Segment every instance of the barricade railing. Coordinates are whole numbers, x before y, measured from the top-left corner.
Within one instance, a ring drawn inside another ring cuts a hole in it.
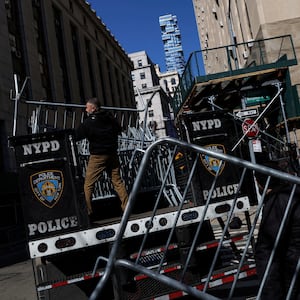
[[[281,247],[284,225],[292,212],[289,210],[294,199],[295,192],[300,184],[300,178],[286,172],[254,163],[216,151],[209,150],[203,147],[170,138],[163,138],[155,142],[147,148],[141,161],[129,199],[128,204],[121,221],[118,234],[113,244],[108,259],[100,256],[94,265],[96,271],[98,263],[102,260],[106,262],[106,268],[90,299],[98,299],[108,280],[115,275],[118,269],[133,271],[132,279],[139,289],[140,282],[144,280],[151,280],[158,284],[146,284],[149,289],[159,286],[158,292],[150,291],[148,296],[143,296],[139,290],[139,299],[148,298],[151,294],[153,299],[175,299],[181,296],[190,295],[198,299],[231,299],[238,294],[245,299],[255,298],[259,300],[265,284],[271,275],[272,263],[277,260],[276,249]],[[266,257],[267,262],[263,278],[258,279],[256,272],[256,252],[257,237],[260,227],[262,210],[273,179],[278,179],[290,188],[286,205],[284,215],[273,247],[270,252],[270,256]],[[138,201],[143,201],[137,197],[147,174],[147,170],[153,166],[153,156],[156,156],[158,149],[168,149],[169,155],[165,155],[164,174],[151,213],[143,224],[134,224],[129,222],[134,208]],[[188,170],[178,198],[178,202],[172,211],[162,213],[160,209],[164,192],[167,188],[170,172],[176,168],[174,164],[176,155],[179,151],[186,156],[186,166]],[[197,199],[192,199],[189,190],[193,184],[200,185],[206,176],[203,171],[199,172],[200,156],[211,158],[211,162],[217,163],[217,170],[208,193],[205,197],[206,201],[200,206]],[[128,256],[120,256],[119,253],[129,227],[141,235],[136,253]],[[233,187],[216,187],[224,166],[230,165],[237,169],[240,175],[238,184]],[[299,273],[299,267],[296,261],[286,299],[294,299],[289,298],[293,287],[297,287],[297,277]],[[256,177],[263,174],[266,178],[265,186],[260,193],[256,193],[258,188]],[[153,244],[153,236],[158,228],[164,229],[165,235]],[[237,228],[232,225],[233,216],[239,216],[242,222]],[[174,260],[174,250],[179,249],[180,257]],[[222,194],[222,201],[216,201],[215,194]],[[249,202],[255,195],[259,195],[254,204]],[[136,299],[125,293],[124,299]],[[250,191],[251,181],[253,182],[253,192]],[[186,236],[180,238],[180,234],[185,233]],[[167,285],[171,290],[163,289]],[[250,182],[248,174],[252,176]],[[244,186],[248,186],[245,193]]]
[[[14,91],[10,90],[10,99],[14,101],[14,110],[12,136],[39,133],[48,131],[68,129],[76,128],[84,120],[84,111],[85,105],[72,103],[47,101],[42,99],[38,100],[23,100],[22,95],[27,82],[30,78],[27,76],[20,90],[16,73],[14,76]],[[120,123],[123,130],[119,145],[119,150],[125,150],[139,148],[144,149],[156,139],[155,135],[147,125],[148,106],[154,96],[159,90],[155,88],[150,98],[144,107],[138,109],[133,107],[100,106],[102,110],[107,110],[113,113]],[[141,118],[144,114],[144,118]]]
[[[57,130],[76,129],[84,119],[85,115],[85,105],[81,104],[73,104],[40,100],[41,101],[23,100],[20,98],[23,88],[20,93],[16,92],[14,99],[15,102],[13,135],[26,134],[34,134]],[[146,124],[147,109],[147,105],[140,109],[120,107],[101,106],[101,109],[109,111],[119,120],[122,128],[122,133],[119,137],[119,145],[118,149],[121,166],[121,175],[129,192],[133,184],[142,156],[143,151],[157,139],[155,135]],[[105,171],[97,183],[93,195],[93,200],[97,200],[105,198],[116,197],[115,191]],[[163,168],[163,159],[164,155],[158,154],[159,161],[161,161],[160,166],[153,164],[156,167],[148,171],[148,181],[144,186],[145,190],[154,188],[159,185],[159,181],[162,176]],[[83,177],[84,176],[89,156],[89,145],[87,140],[77,141],[78,154]],[[177,196],[171,194],[170,202],[174,202]],[[145,114],[145,120],[140,120],[141,114]],[[169,184],[174,184],[174,178],[170,178]],[[158,92],[154,90],[153,95]],[[17,85],[15,90],[18,91]]]

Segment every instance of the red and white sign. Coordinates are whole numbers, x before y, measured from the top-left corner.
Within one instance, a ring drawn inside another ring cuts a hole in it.
[[[259,132],[259,128],[257,124],[255,123],[254,125],[254,120],[250,118],[247,118],[243,121],[242,125],[242,129],[244,134],[248,137],[255,137],[257,136]]]
[[[252,139],[253,150],[254,152],[258,152],[261,153],[262,151],[261,141],[258,139]]]

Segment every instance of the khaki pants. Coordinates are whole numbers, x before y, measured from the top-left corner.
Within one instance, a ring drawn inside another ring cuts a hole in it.
[[[120,167],[119,160],[117,154],[112,155],[90,155],[87,168],[85,177],[84,190],[85,196],[88,212],[90,215],[92,212],[92,206],[91,204],[92,200],[92,196],[94,189],[95,184],[98,180],[102,174],[104,170],[106,170],[111,179],[113,186],[115,190],[118,195],[121,202],[121,207],[124,212],[128,199],[128,195],[126,190],[125,185],[120,175]]]

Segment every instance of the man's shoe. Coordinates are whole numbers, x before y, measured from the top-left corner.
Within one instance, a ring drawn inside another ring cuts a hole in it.
[[[238,217],[233,217],[230,223],[229,224],[229,228],[232,229],[240,229],[242,225],[242,222],[240,218]]]
[[[95,216],[93,213],[89,215],[89,227],[92,228],[97,226],[97,223],[95,223],[96,219],[95,220]]]

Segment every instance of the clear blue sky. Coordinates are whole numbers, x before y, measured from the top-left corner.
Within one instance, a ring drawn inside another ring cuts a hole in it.
[[[152,61],[160,66],[161,71],[165,71],[165,67],[164,52],[159,23],[159,16],[167,14],[177,15],[178,25],[181,33],[183,50],[186,61],[191,53],[200,49],[200,45],[197,30],[193,7],[192,0],[88,0],[92,8],[101,19],[106,26],[125,51],[127,54],[134,52],[145,50]]]

